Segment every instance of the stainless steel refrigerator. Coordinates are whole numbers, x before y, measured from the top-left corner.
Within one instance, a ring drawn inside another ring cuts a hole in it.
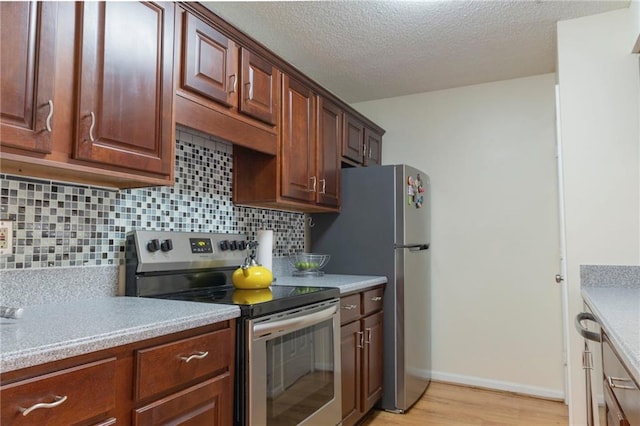
[[[369,275],[380,275],[388,277],[384,295],[384,377],[381,409],[397,412],[405,412],[417,401],[427,388],[431,378],[430,285],[430,187],[428,174],[407,165],[387,165],[381,166],[342,169],[341,177],[341,212],[337,214],[313,214],[310,231],[312,252],[331,253],[331,259],[324,269],[326,273]]]

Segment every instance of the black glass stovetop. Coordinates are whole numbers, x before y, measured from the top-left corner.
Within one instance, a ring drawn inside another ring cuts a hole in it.
[[[241,316],[247,318],[253,318],[303,306],[322,301],[340,297],[340,292],[338,288],[306,286],[295,286],[273,285],[265,289],[251,290],[237,289],[231,285],[207,287],[153,296],[151,297],[174,300],[191,301],[205,303],[230,304],[240,306]]]

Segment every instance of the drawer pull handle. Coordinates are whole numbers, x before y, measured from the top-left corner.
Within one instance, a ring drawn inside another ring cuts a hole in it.
[[[627,385],[616,384],[615,381],[624,382],[632,382],[631,379],[608,376],[607,379],[610,388],[622,389],[631,390],[636,390],[636,387]]]
[[[342,308],[348,310],[352,310],[358,307],[357,306],[357,305],[352,304],[350,305],[342,306]]]
[[[373,297],[369,300],[376,302],[383,300],[382,299],[382,297],[378,296],[374,297]]]
[[[52,132],[51,121],[54,111],[54,105],[52,100],[48,100],[49,110],[50,108],[49,113],[46,118],[46,128],[49,133],[51,133]]]
[[[18,411],[21,411],[23,416],[26,416],[35,410],[43,408],[55,408],[63,403],[67,400],[67,396],[55,396],[55,401],[50,403],[38,403],[28,408],[24,408],[20,407]]]
[[[194,359],[202,359],[208,356],[208,352],[199,352],[196,354],[194,354],[187,357],[186,356],[180,357],[180,359],[187,363]]]

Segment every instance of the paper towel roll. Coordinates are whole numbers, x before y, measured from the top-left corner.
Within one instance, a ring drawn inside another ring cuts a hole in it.
[[[257,262],[261,264],[264,267],[272,271],[272,263],[273,241],[273,230],[257,230],[257,240],[258,244],[257,251]]]

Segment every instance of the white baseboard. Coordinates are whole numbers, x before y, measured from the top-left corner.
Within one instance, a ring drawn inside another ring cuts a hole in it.
[[[504,391],[562,401],[564,400],[564,392],[556,390],[509,382],[500,381],[468,376],[453,374],[442,372],[432,371],[431,376],[433,380],[471,386],[496,390]]]

